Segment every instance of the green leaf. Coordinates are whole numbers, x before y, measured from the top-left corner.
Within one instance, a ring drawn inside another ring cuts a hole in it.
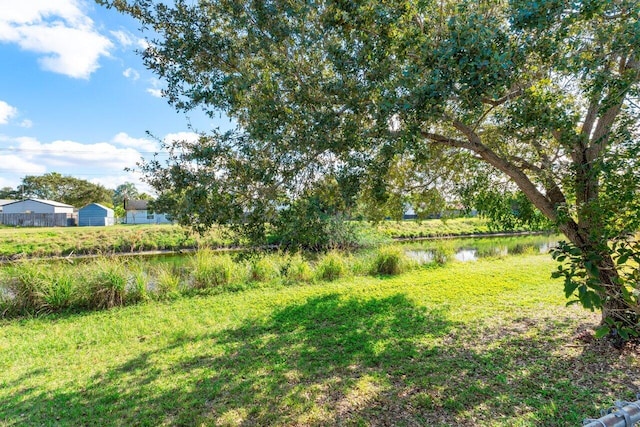
[[[609,326],[607,325],[602,325],[595,330],[595,337],[598,339],[602,338],[610,333],[611,330]]]
[[[627,341],[629,338],[629,333],[628,328],[622,327],[618,329],[617,328],[617,332],[623,340]]]
[[[565,297],[568,298],[573,294],[580,284],[576,282],[567,280],[566,282],[565,280],[565,288],[564,286],[565,293]]]
[[[617,265],[621,265],[626,263],[630,256],[630,254],[628,253],[626,253],[622,255],[617,259]]]

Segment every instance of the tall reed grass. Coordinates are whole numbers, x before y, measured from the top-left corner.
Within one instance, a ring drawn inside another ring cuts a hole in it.
[[[69,310],[106,309],[160,299],[175,298],[183,295],[214,290],[236,290],[259,283],[292,285],[317,281],[332,281],[351,275],[382,274],[388,275],[399,274],[414,266],[407,258],[401,247],[385,247],[355,256],[335,251],[322,255],[313,263],[300,254],[268,254],[248,259],[234,259],[230,254],[220,254],[207,249],[196,252],[181,267],[170,264],[149,264],[141,261],[105,256],[77,263],[59,262],[34,262],[22,261],[0,270],[0,315],[4,317],[53,313]]]
[[[236,272],[236,264],[229,254],[218,255],[209,249],[205,249],[197,252],[192,258],[189,264],[191,271],[191,275],[193,282],[193,287],[197,289],[203,289],[227,285],[231,282],[232,278]]]
[[[386,247],[379,248],[373,261],[372,273],[383,275],[397,275],[405,272],[413,266],[414,264],[408,257],[403,249],[398,246],[384,246]]]

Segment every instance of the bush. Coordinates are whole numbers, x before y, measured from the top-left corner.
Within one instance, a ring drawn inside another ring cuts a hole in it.
[[[126,299],[127,303],[135,303],[145,301],[149,299],[147,285],[148,287],[149,278],[143,267],[141,265],[137,265],[129,278],[126,288]]]
[[[290,282],[309,282],[313,277],[313,270],[307,261],[298,252],[296,254],[289,256],[282,265],[281,270],[281,274]]]
[[[230,283],[235,269],[235,265],[232,259],[229,255],[218,255],[207,249],[198,251],[191,261],[193,285],[195,289],[202,289],[212,287],[224,286]]]
[[[321,280],[332,281],[344,276],[347,271],[347,265],[342,255],[336,252],[330,252],[321,258],[316,267],[316,276]]]
[[[42,295],[43,305],[42,309],[48,312],[56,312],[70,307],[74,305],[77,294],[77,288],[76,279],[72,272],[68,271],[63,268],[56,268],[53,273],[44,283]]]
[[[396,275],[406,271],[410,263],[409,259],[400,246],[386,246],[377,250],[373,263],[372,274],[392,275]]]
[[[6,285],[8,293],[12,295],[13,307],[17,312],[39,312],[42,306],[41,290],[46,280],[42,272],[44,270],[40,264],[21,263],[11,268],[9,276],[12,277],[7,281]]]
[[[87,281],[89,294],[88,297],[88,303],[90,308],[110,308],[124,305],[126,298],[126,290],[128,279],[127,269],[125,263],[116,259],[105,259],[98,260],[96,264],[89,271]]]
[[[77,291],[76,277],[62,266],[55,266],[36,263],[25,263],[15,266],[8,274],[9,278],[6,282],[2,305],[4,306],[3,312],[13,311],[26,313],[31,312],[36,314],[57,312],[70,307],[75,303]]]
[[[280,267],[278,258],[273,256],[263,256],[259,258],[251,260],[248,267],[248,280],[256,282],[267,282],[280,276]]]
[[[163,298],[167,297],[170,298],[178,295],[180,286],[182,279],[180,275],[176,273],[171,266],[160,265],[155,268],[154,273],[156,288],[156,294],[159,298]]]
[[[331,213],[323,202],[314,197],[297,199],[292,205],[280,211],[277,218],[273,222],[273,243],[278,244],[284,249],[289,251],[306,250],[317,251],[352,248],[359,246],[358,236],[355,225],[336,213]]]

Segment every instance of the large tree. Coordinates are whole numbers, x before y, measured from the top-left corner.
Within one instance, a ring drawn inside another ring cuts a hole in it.
[[[20,196],[19,195],[18,191],[14,189],[11,187],[4,187],[0,188],[0,199],[15,199]]]
[[[176,141],[170,165],[146,164],[152,183],[203,225],[224,217],[222,209],[207,210],[202,203],[218,206],[230,200],[254,200],[295,192],[303,184],[331,172],[353,176],[373,194],[384,198],[388,173],[398,162],[411,161],[416,182],[444,183],[453,174],[463,173],[467,180],[490,165],[491,188],[512,184],[547,218],[556,224],[569,241],[557,253],[568,296],[575,295],[586,307],[602,309],[604,328],[624,337],[639,331],[638,274],[626,269],[630,258],[640,262],[637,246],[625,239],[638,229],[638,109],[640,30],[638,0],[497,0],[493,1],[403,0],[272,0],[268,1],[176,0],[167,5],[147,0],[97,0],[132,15],[156,34],[143,55],[146,65],[165,80],[168,102],[183,110],[201,107],[212,114],[222,111],[238,121],[242,134],[203,136],[199,144]]]
[[[126,182],[116,187],[113,193],[113,197],[112,199],[114,207],[123,206],[125,199],[137,199],[140,197],[140,193],[134,183],[130,182]]]
[[[40,176],[25,176],[18,188],[18,193],[25,197],[33,197],[43,199],[52,200],[71,205],[79,208],[91,203],[101,203],[110,205],[112,200],[112,190],[108,190],[104,186],[70,176],[65,176],[55,172],[51,172]]]

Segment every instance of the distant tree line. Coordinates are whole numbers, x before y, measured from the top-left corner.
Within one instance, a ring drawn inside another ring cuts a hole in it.
[[[40,176],[30,175],[24,177],[19,185],[15,188],[7,186],[0,189],[0,199],[14,199],[35,198],[55,201],[71,205],[75,207],[81,207],[91,203],[98,203],[113,208],[117,211],[124,211],[123,206],[124,199],[151,199],[150,195],[140,192],[132,182],[126,182],[113,189],[81,179],[55,172],[51,172]]]

